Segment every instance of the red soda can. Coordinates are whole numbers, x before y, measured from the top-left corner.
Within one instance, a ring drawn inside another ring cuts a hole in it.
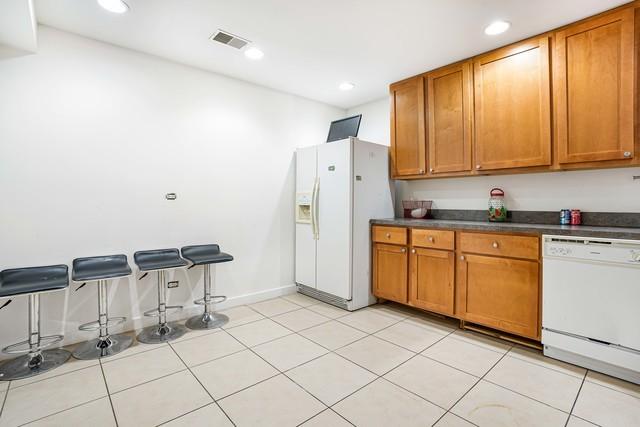
[[[581,223],[581,214],[580,210],[574,209],[575,210],[571,210],[571,225],[580,225]]]

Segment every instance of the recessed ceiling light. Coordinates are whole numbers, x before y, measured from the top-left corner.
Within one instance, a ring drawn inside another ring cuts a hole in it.
[[[263,58],[264,54],[261,50],[255,47],[250,47],[244,51],[244,54],[246,58],[254,60],[258,60],[262,58]]]
[[[503,33],[509,29],[511,24],[509,22],[505,21],[494,21],[485,28],[484,32],[488,35],[497,35]]]
[[[348,82],[343,82],[339,85],[339,89],[343,91],[347,91],[352,90],[355,86],[355,84]]]
[[[97,0],[98,4],[102,7],[108,11],[119,14],[125,13],[129,10],[129,6],[122,0]]]

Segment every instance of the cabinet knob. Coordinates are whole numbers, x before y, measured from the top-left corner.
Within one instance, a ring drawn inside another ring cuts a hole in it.
[[[386,238],[391,238],[391,234],[390,233],[386,233]]]
[[[424,170],[422,169],[420,169],[419,172],[419,174],[424,174]]]
[[[498,242],[494,241],[492,244],[492,247],[497,249],[499,246]]]
[[[477,166],[476,164],[476,169],[481,169],[482,166],[478,164]]]
[[[433,173],[434,172],[434,168],[430,168],[430,172]]]
[[[460,260],[463,261],[465,261],[465,257],[463,254],[461,257],[460,255]]]
[[[432,243],[434,242],[434,240],[433,236],[429,236],[428,239],[429,242]]]
[[[411,251],[412,254],[415,254],[416,252],[415,248],[414,250],[413,248]]]
[[[627,151],[623,153],[624,157],[626,158],[630,158],[632,154],[631,152]]]
[[[406,248],[402,248],[401,251],[403,253],[407,252],[406,251]]]

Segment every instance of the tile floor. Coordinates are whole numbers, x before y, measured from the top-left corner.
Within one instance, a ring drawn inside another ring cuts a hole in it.
[[[231,321],[221,330],[190,332],[179,340],[163,345],[136,344],[118,356],[98,361],[70,361],[62,367],[40,377],[0,384],[0,427],[15,426],[231,426],[446,426],[640,426],[640,387],[544,357],[540,353],[460,330],[451,323],[394,305],[380,305],[350,313],[296,294],[226,310]]]

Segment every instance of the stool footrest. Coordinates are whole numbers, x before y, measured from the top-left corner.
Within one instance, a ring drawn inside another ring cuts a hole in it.
[[[144,316],[151,317],[158,317],[159,315],[159,310],[160,309],[156,308],[143,312]],[[184,306],[177,305],[175,306],[166,306],[166,311],[171,310],[182,310]]]
[[[211,296],[211,299],[210,304],[218,304],[223,302],[227,300],[227,296]],[[206,304],[204,298],[201,298],[197,300],[193,300],[194,304],[200,305],[204,305]]]
[[[62,335],[54,335],[50,336],[44,336],[40,338],[38,345],[35,349],[31,349],[30,345],[29,340],[27,340],[7,346],[2,349],[2,352],[6,354],[20,354],[29,353],[33,351],[39,351],[48,347],[54,344],[63,340],[64,336]]]
[[[99,321],[93,321],[81,325],[77,328],[82,331],[94,331],[100,329],[100,325]],[[126,321],[126,317],[115,317],[107,319],[107,328],[114,326],[124,323]]]

